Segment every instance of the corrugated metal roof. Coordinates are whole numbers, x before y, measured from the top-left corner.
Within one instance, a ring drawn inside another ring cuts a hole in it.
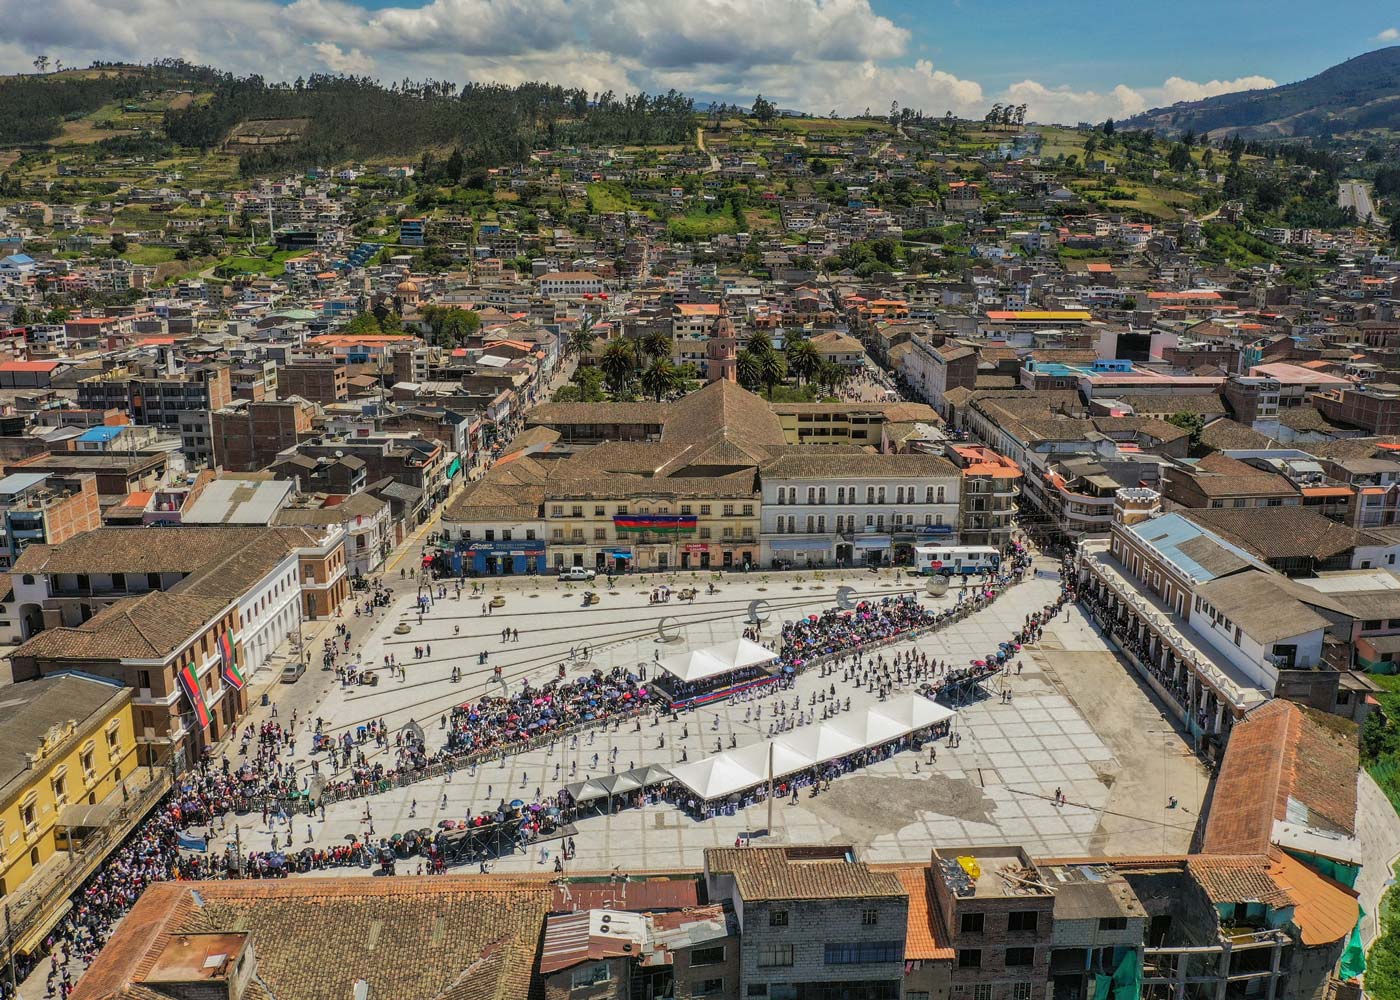
[[[1131,526],[1127,529],[1158,552],[1184,574],[1198,581],[1208,581],[1257,564],[1255,560],[1244,551],[1200,527],[1179,514],[1172,513]]]

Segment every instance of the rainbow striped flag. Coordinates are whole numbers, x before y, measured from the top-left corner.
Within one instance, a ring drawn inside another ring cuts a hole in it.
[[[653,514],[655,515],[614,515],[614,528],[619,532],[651,532],[676,534],[696,531],[698,518],[694,515]]]
[[[194,709],[199,722],[202,729],[208,729],[210,722],[209,710],[205,700],[192,664],[186,664],[177,672],[177,680]]]
[[[246,682],[237,665],[235,652],[229,634],[226,630],[219,638],[217,643],[221,662],[221,675],[225,683],[231,688],[236,691],[242,690]]]

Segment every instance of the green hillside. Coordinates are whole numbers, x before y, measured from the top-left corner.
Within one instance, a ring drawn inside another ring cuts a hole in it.
[[[1304,80],[1265,90],[1239,92],[1147,111],[1123,123],[1128,128],[1150,128],[1173,134],[1188,131],[1220,135],[1239,134],[1246,138],[1270,138],[1332,134],[1368,129],[1400,129],[1400,45],[1363,54]]]

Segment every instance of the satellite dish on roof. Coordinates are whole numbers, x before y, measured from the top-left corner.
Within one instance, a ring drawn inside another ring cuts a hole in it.
[[[343,458],[344,454],[342,450],[337,450],[333,453],[337,459]]]

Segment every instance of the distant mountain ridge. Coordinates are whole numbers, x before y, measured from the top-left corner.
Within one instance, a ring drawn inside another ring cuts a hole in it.
[[[1218,138],[1238,134],[1249,140],[1342,133],[1362,129],[1385,128],[1400,130],[1400,46],[1393,46],[1361,54],[1307,79],[1269,89],[1237,92],[1147,111],[1124,122],[1124,126],[1174,134],[1192,131]]]

